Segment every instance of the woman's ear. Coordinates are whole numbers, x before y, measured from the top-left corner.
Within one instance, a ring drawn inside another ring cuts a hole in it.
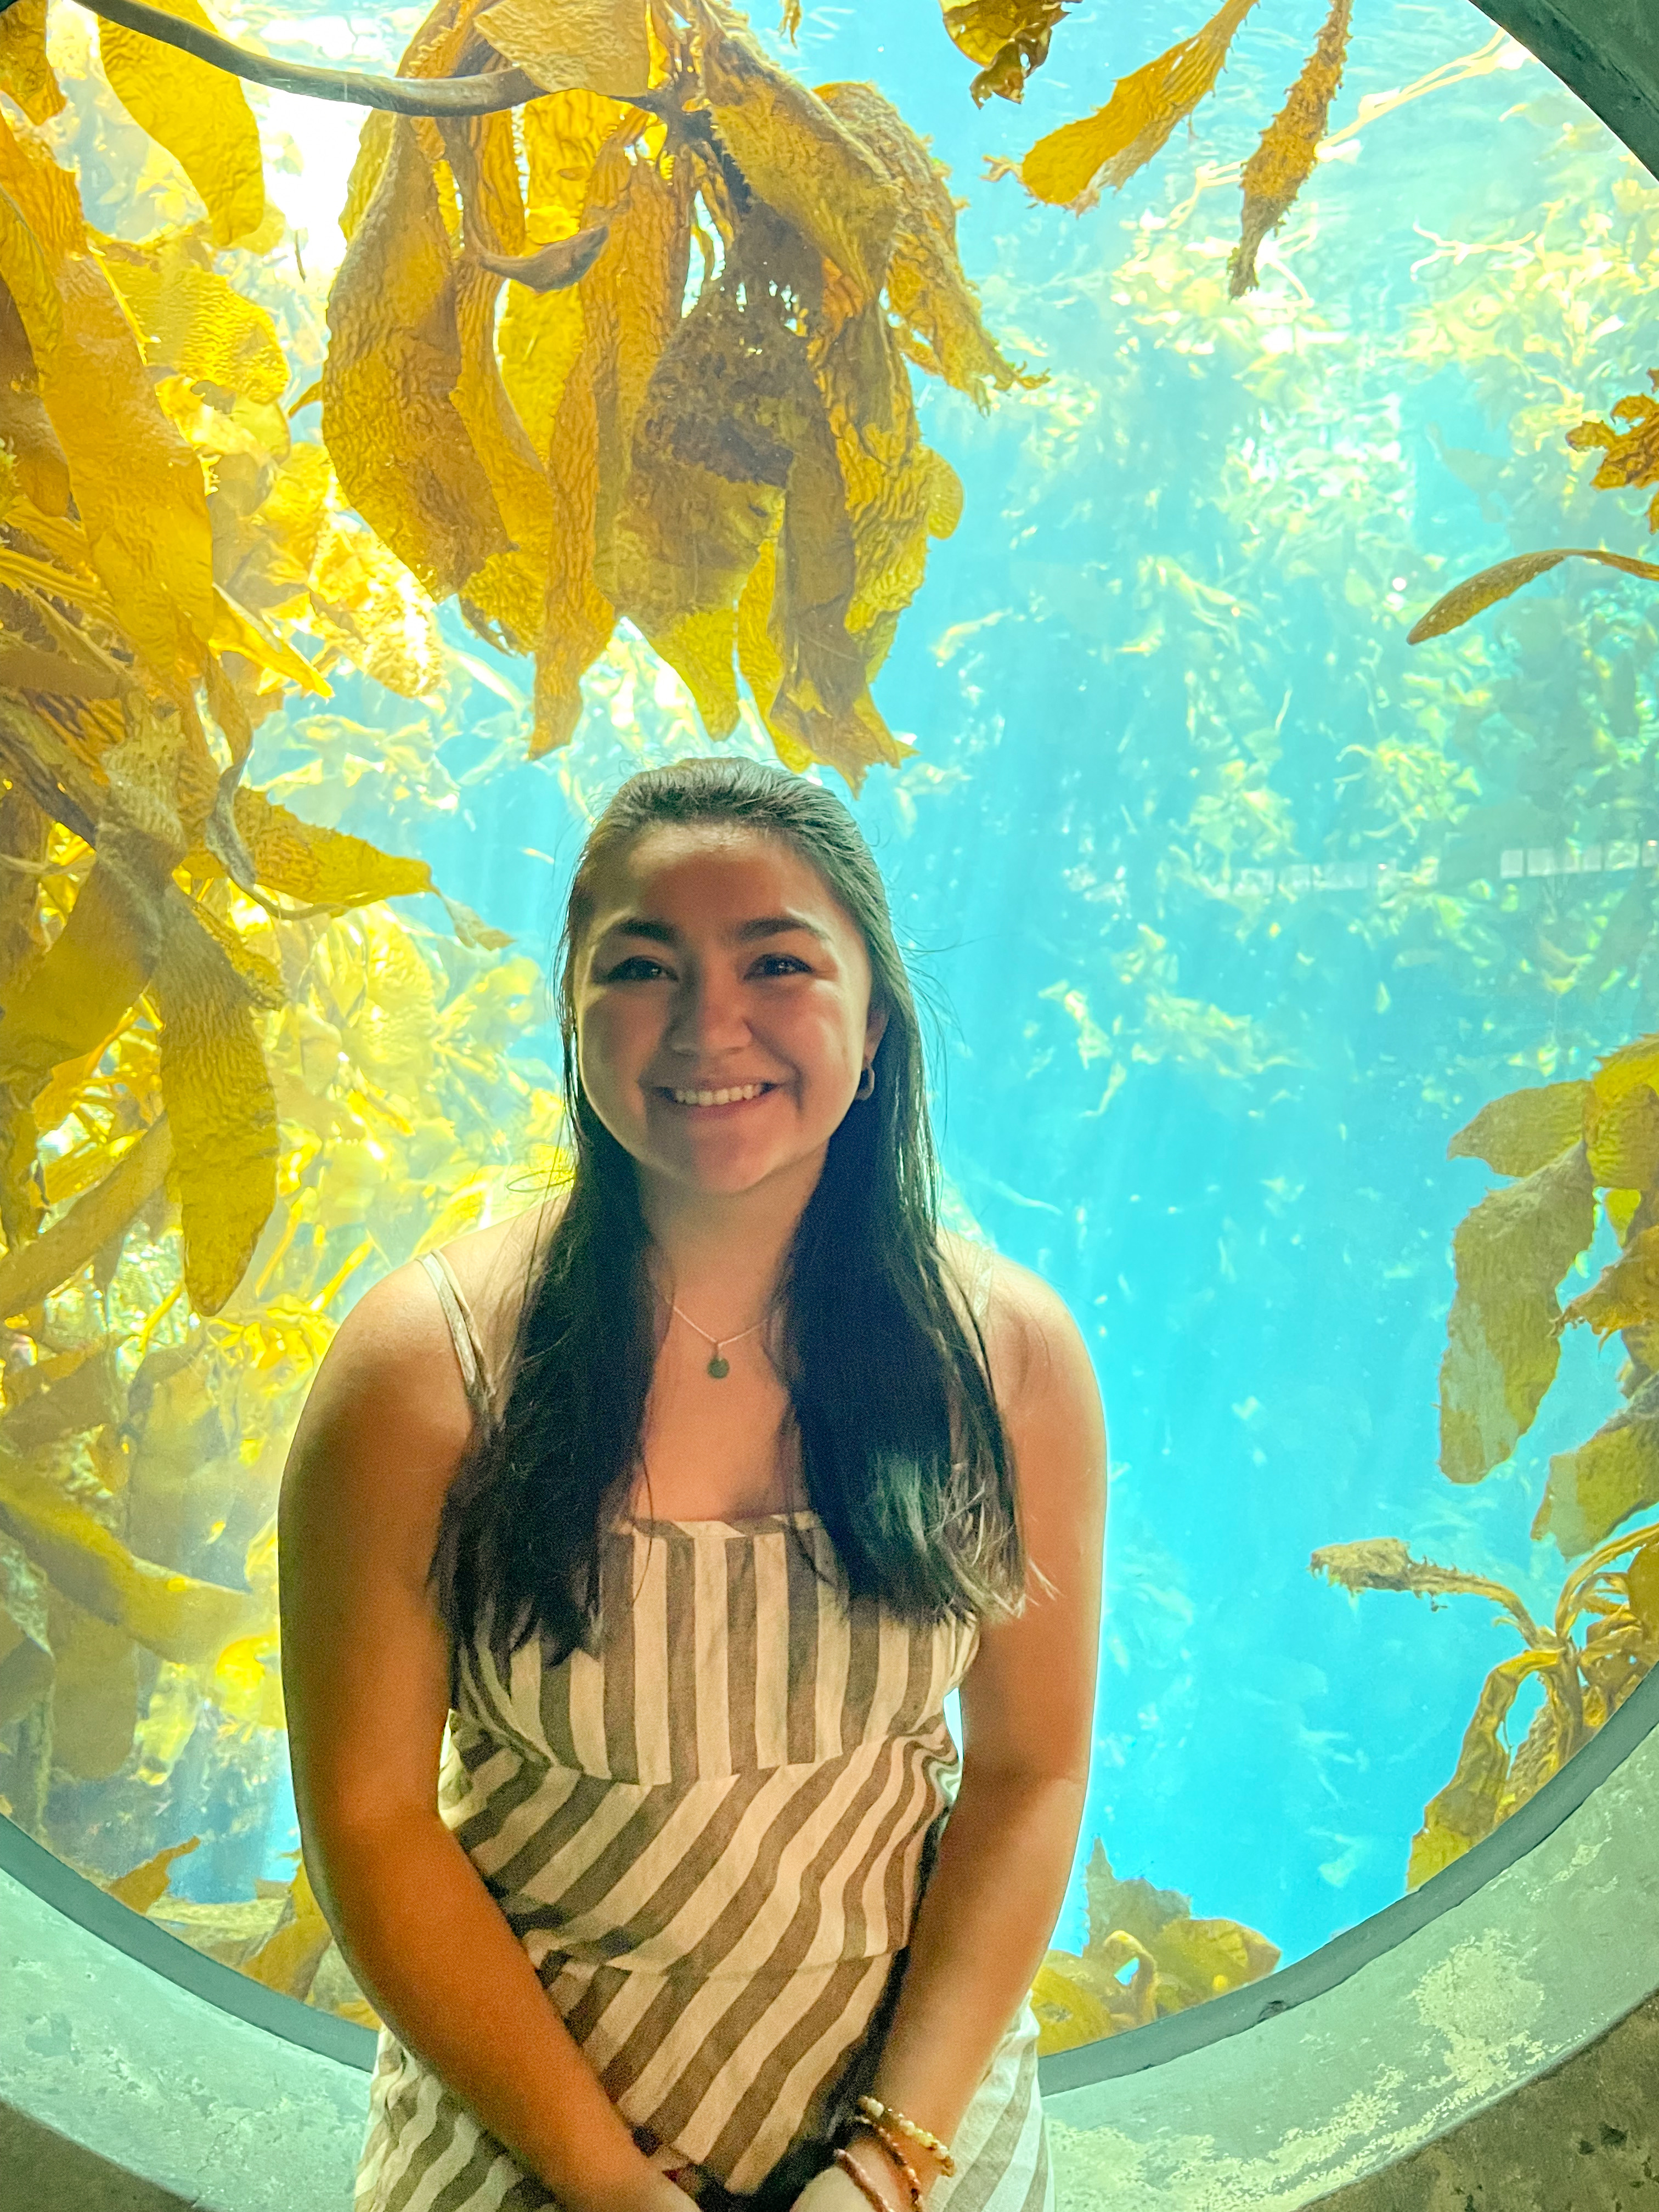
[[[888,1024],[889,1016],[887,1008],[872,999],[866,1018],[866,1043],[872,1058],[878,1047]]]

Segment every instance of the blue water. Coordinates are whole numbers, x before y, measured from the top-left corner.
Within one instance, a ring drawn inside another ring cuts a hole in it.
[[[1632,672],[1654,639],[1632,590],[1559,574],[1448,643],[1408,649],[1407,624],[1455,576],[1550,536],[1642,549],[1635,507],[1560,505],[1572,469],[1556,423],[1516,430],[1553,374],[1602,408],[1658,356],[1655,313],[1626,283],[1601,345],[1549,276],[1557,245],[1486,260],[1495,296],[1522,297],[1538,362],[1510,330],[1479,360],[1424,335],[1465,279],[1445,240],[1492,246],[1540,233],[1553,194],[1637,236],[1635,165],[1535,64],[1468,82],[1382,118],[1310,184],[1255,304],[1229,308],[1221,276],[1238,202],[1230,185],[1165,234],[1200,165],[1246,155],[1324,17],[1323,0],[1295,0],[1246,25],[1219,95],[1124,194],[1079,221],[981,178],[981,155],[1015,155],[1200,18],[1147,0],[1079,7],[1024,104],[975,110],[932,12],[819,8],[806,17],[799,64],[812,80],[872,76],[955,172],[964,258],[1007,349],[1051,375],[981,418],[955,394],[923,392],[924,428],[965,480],[966,520],[933,561],[876,692],[918,755],[901,773],[873,772],[856,805],[939,1019],[938,1106],[951,1191],[989,1238],[1064,1294],[1093,1348],[1113,1438],[1107,1614],[1085,1849],[1264,1931],[1291,1959],[1398,1896],[1423,1802],[1449,1777],[1481,1678],[1514,1641],[1482,1601],[1346,1597],[1308,1574],[1316,1546],[1390,1534],[1436,1559],[1498,1575],[1547,1608],[1562,1563],[1527,1535],[1551,1451],[1580,1441],[1613,1406],[1616,1357],[1573,1339],[1535,1433],[1479,1489],[1456,1490],[1437,1472],[1436,1401],[1455,1223],[1492,1178],[1444,1146],[1486,1097],[1572,1072],[1642,1027],[1653,875],[1505,881],[1502,852],[1659,834],[1650,773],[1653,713]],[[670,715],[641,687],[626,732],[599,699],[570,752],[536,766],[509,757],[418,834],[443,885],[544,957],[586,806],[640,761],[665,757]],[[1334,117],[1486,42],[1493,27],[1462,0],[1364,4]],[[477,684],[441,758],[458,780],[489,757],[519,719]],[[404,850],[408,825],[367,778],[338,818]],[[421,714],[346,678],[337,711],[380,726]],[[1081,1886],[1074,1881],[1056,1942],[1082,1942]],[[1595,951],[1620,897],[1625,952]],[[1238,890],[1242,870],[1273,871],[1273,889]]]

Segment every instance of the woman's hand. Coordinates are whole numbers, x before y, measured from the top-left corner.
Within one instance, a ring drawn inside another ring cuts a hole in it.
[[[872,2203],[852,2177],[833,2162],[814,2176],[795,2199],[791,2212],[875,2212]],[[894,2176],[892,2184],[884,2183],[876,2171],[876,2160],[860,2161],[860,2172],[866,2173],[890,2212],[900,2212],[902,2192]]]

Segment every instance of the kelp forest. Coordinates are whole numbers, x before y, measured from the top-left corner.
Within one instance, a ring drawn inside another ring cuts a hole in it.
[[[532,878],[629,768],[729,742],[838,783],[881,830],[919,943],[963,929],[999,852],[1041,926],[1003,968],[953,990],[963,1029],[994,1009],[1010,1042],[951,1077],[982,1097],[946,1147],[946,1214],[1052,1275],[1092,1327],[1119,1446],[1100,1753],[1076,1898],[1033,1992],[1048,2050],[1119,2033],[1246,1982],[1464,1853],[1550,1778],[1659,1658],[1659,1068],[1652,782],[1659,492],[1659,187],[1515,45],[1449,0],[1403,70],[1393,0],[1237,0],[1115,80],[1127,30],[1084,0],[986,0],[917,12],[910,76],[829,8],[755,26],[718,0],[441,0],[378,58],[307,46],[306,9],[10,0],[0,40],[0,1812],[134,1911],[275,1990],[373,2026],[283,1830],[275,1507],[297,1407],[343,1312],[384,1272],[546,1191],[563,1159]],[[1189,1839],[1243,1794],[1200,1756],[1213,1675],[1247,1680],[1325,1798],[1366,1764],[1355,1712],[1304,1716],[1380,1650],[1393,1694],[1451,1730],[1451,1755],[1413,1799],[1378,1749],[1376,1804],[1331,1818],[1320,1867],[1221,1886]],[[1300,1470],[1253,1607],[1230,1590],[1203,1647],[1201,1508],[1160,1504],[1152,1468],[1205,1458],[1131,1410],[1179,1387],[1185,1360],[1249,1470]],[[1378,1380],[1350,1316],[1261,1376],[1203,1373],[1237,1287],[1271,1321],[1331,1240],[1407,1364]],[[351,141],[332,266],[281,204],[301,106]],[[1437,191],[1443,115],[1525,143],[1506,200],[1484,155]],[[1364,1409],[1401,1388],[1439,1422],[1439,1473]],[[1010,152],[1008,124],[1085,84],[1106,99]],[[1154,1130],[1176,1121],[1185,1149],[1152,1242]],[[1026,1157],[1035,1082],[1057,1089],[1051,1173]],[[1374,230],[1405,235],[1368,321]],[[484,834],[522,836],[510,880],[475,857]]]

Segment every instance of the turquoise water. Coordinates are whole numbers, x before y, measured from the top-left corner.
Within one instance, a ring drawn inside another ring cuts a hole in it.
[[[1537,1429],[1483,1486],[1456,1490],[1437,1472],[1436,1399],[1455,1223],[1492,1178],[1445,1143],[1490,1096],[1583,1069],[1650,1022],[1652,868],[1564,872],[1569,857],[1659,836],[1645,665],[1656,641],[1640,586],[1561,572],[1448,641],[1408,648],[1408,623],[1456,576],[1535,543],[1644,544],[1636,503],[1589,493],[1560,432],[1634,386],[1659,348],[1650,276],[1651,181],[1537,64],[1488,70],[1373,119],[1310,183],[1248,303],[1224,300],[1237,184],[1191,195],[1205,166],[1247,155],[1317,31],[1324,5],[1268,0],[1241,33],[1219,94],[1122,194],[1078,221],[981,175],[982,155],[1016,155],[1200,18],[1144,0],[1085,1],[1021,107],[975,109],[932,9],[812,10],[798,58],[810,81],[872,76],[954,170],[964,258],[1004,346],[1050,378],[981,416],[950,392],[921,391],[925,432],[963,477],[967,512],[902,626],[877,699],[917,755],[856,800],[939,1022],[939,1111],[952,1206],[1064,1294],[1093,1346],[1113,1439],[1108,1609],[1085,1850],[1261,1930],[1293,1959],[1399,1895],[1424,1802],[1449,1778],[1481,1679],[1515,1642],[1480,1600],[1349,1599],[1308,1573],[1316,1546],[1379,1534],[1508,1582],[1547,1611],[1562,1562],[1527,1534],[1550,1452],[1581,1440],[1612,1408],[1617,1356],[1573,1339]],[[637,644],[590,685],[591,710],[569,753],[525,763],[520,709],[478,681],[439,757],[456,796],[419,842],[444,887],[544,957],[585,819],[628,769],[696,747],[682,697]],[[1363,0],[1334,121],[1491,41],[1494,27],[1463,0]],[[407,850],[396,806],[374,777],[356,786],[341,824]],[[447,636],[526,697],[530,680],[445,615]],[[348,678],[337,710],[386,727],[386,695]],[[1055,1942],[1081,1946],[1081,1884],[1074,1881]],[[297,1839],[279,1811],[265,1864]]]

